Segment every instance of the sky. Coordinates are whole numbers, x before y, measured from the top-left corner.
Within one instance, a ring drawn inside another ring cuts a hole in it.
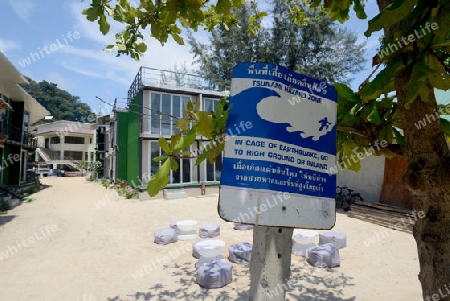
[[[127,56],[116,57],[115,53],[103,51],[104,46],[115,43],[114,33],[121,31],[121,25],[112,24],[110,33],[104,36],[100,33],[97,23],[88,21],[81,12],[90,5],[90,0],[0,0],[0,49],[22,74],[36,81],[46,81],[56,83],[59,88],[66,90],[73,95],[80,97],[80,101],[88,104],[95,113],[107,114],[108,107],[95,98],[97,96],[112,104],[117,97],[119,106],[125,107],[127,92],[141,66],[167,70],[185,64],[192,70],[199,69],[199,65],[193,64],[194,59],[188,45],[181,46],[171,40],[163,46],[147,34],[146,39],[148,50],[138,63]],[[356,89],[372,71],[371,61],[379,45],[379,33],[368,39],[363,34],[367,27],[367,20],[360,20],[353,17],[344,25],[355,33],[361,42],[366,42],[366,62],[364,70],[353,76],[352,88]],[[368,1],[366,11],[371,18],[378,12],[375,1]],[[202,32],[195,35],[202,42],[207,41],[207,34]]]

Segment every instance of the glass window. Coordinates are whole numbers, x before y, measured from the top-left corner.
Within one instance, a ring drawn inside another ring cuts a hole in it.
[[[50,139],[50,143],[53,144],[60,144],[60,137],[58,136],[54,136],[56,137],[51,137]]]
[[[216,159],[215,163],[211,164],[209,160],[205,160],[206,162],[206,180],[209,181],[220,181],[222,169],[222,152]]]
[[[159,115],[157,111],[161,111],[160,104],[160,94],[152,93],[151,96],[151,124],[151,133],[160,135],[160,123],[161,115]]]
[[[204,161],[208,162],[207,163],[207,181],[215,181],[214,170],[214,164],[211,164],[208,159]]]
[[[176,117],[180,117],[181,115],[181,109],[180,96],[174,95],[172,97],[172,115]],[[180,131],[176,128],[176,124],[178,120],[177,118],[171,118],[172,126],[172,134],[175,134],[179,132]]]
[[[167,94],[162,94],[161,110],[162,114],[161,119],[161,134],[164,135],[170,135],[171,133],[171,117],[167,115],[171,115],[171,95]]]
[[[217,104],[219,100],[218,99],[208,98],[204,98],[203,100],[204,110],[207,112],[215,111],[216,107],[216,103]]]
[[[151,155],[150,160],[150,169],[151,175],[155,175],[156,174],[158,170],[160,165],[159,162],[155,162],[153,159],[161,155],[159,144],[158,146],[158,142],[150,142],[151,146],[150,155]]]
[[[174,184],[178,184],[181,183],[181,179],[180,177],[182,170],[182,166],[180,164],[180,160],[178,159],[176,160],[179,166],[180,167],[176,170],[172,170],[171,173],[172,176],[171,177],[170,182]]]
[[[83,152],[75,151],[64,151],[64,160],[83,160]]]
[[[191,181],[191,170],[192,172],[191,164],[191,160],[189,159],[183,159],[182,162],[182,169],[183,183],[190,183]]]
[[[191,98],[186,96],[182,96],[182,110],[187,110],[187,106],[189,102],[191,99]],[[183,116],[185,116],[184,112],[182,115]]]
[[[84,144],[85,142],[85,141],[84,137],[65,136],[64,143],[69,144]]]

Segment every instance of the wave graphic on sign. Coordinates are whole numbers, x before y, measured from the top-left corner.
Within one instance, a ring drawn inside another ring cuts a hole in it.
[[[324,109],[320,110],[318,106],[323,106],[314,102],[306,100],[293,104],[289,100],[292,96],[292,95],[279,91],[280,96],[270,96],[262,99],[257,105],[257,113],[261,119],[263,119],[272,123],[285,123],[290,125],[286,127],[286,131],[291,132],[299,132],[302,138],[307,138],[311,137],[315,142],[332,130],[335,124],[331,121],[335,119],[331,116],[324,116]]]

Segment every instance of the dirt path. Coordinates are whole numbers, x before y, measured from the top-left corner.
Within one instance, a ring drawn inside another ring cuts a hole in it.
[[[252,231],[234,231],[231,223],[223,222],[217,215],[217,197],[212,197],[171,200],[128,200],[118,197],[98,183],[87,182],[84,178],[53,178],[42,179],[50,187],[33,195],[33,202],[24,204],[0,216],[0,300],[15,301],[56,301],[71,300],[75,301],[168,300],[248,300],[249,275],[247,266],[233,264],[233,282],[224,288],[213,290],[201,289],[194,281],[196,259],[191,256],[190,242],[180,242],[162,247],[153,243],[153,234],[155,230],[168,227],[170,222],[185,219],[197,219],[200,223],[215,222],[221,226],[220,238],[230,244],[245,241],[252,242]],[[348,247],[341,250],[342,266],[330,270],[314,268],[305,262],[303,257],[293,256],[292,277],[297,282],[289,291],[288,300],[312,301],[363,300],[373,301],[386,300],[420,300],[420,287],[417,277],[419,271],[415,243],[411,235],[401,232],[395,232],[339,214],[335,230],[348,234]],[[225,250],[222,255],[228,257]]]

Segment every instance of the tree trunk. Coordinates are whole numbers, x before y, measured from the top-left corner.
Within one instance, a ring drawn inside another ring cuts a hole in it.
[[[293,228],[260,226],[255,225],[253,232],[253,240],[252,255],[250,265],[251,284],[250,287],[250,301],[284,301],[287,288],[290,286],[288,280],[290,276],[290,268]]]
[[[406,67],[395,76],[394,81],[397,98],[401,112],[402,123],[406,144],[406,157],[408,161],[408,168],[404,179],[406,187],[413,193],[414,197],[413,205],[418,217],[413,230],[413,234],[417,244],[420,267],[419,279],[422,286],[422,293],[424,300],[450,300],[450,165],[450,153],[440,121],[436,116],[437,104],[433,91],[424,103],[418,96],[407,110],[405,107],[406,95],[404,88],[405,84],[410,80],[412,65]],[[385,29],[385,35],[387,39],[392,38],[394,34],[402,24],[396,24]],[[381,10],[393,0],[377,0]],[[428,123],[419,129],[413,124],[426,118]]]

